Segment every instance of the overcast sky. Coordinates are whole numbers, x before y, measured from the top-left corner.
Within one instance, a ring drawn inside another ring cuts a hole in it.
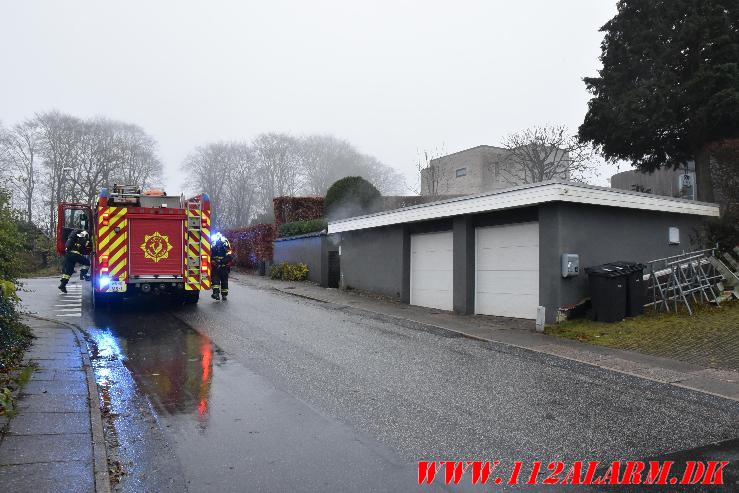
[[[179,192],[183,182],[177,169],[192,147],[216,140],[249,139],[262,132],[277,131],[295,134],[332,133],[406,174],[409,183],[417,182],[415,165],[419,149],[443,148],[449,153],[482,144],[496,145],[507,134],[539,123],[563,123],[575,130],[584,117],[588,96],[581,77],[596,74],[601,36],[597,29],[615,14],[615,0],[588,0],[386,1],[130,1],[56,1],[0,0],[0,120],[7,126],[40,111],[55,109],[82,117],[105,116],[139,124],[158,140],[166,171],[165,182],[169,192]],[[605,169],[596,183],[604,184],[615,168]]]

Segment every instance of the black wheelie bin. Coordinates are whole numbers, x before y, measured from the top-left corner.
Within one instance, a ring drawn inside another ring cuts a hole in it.
[[[624,268],[610,264],[604,264],[584,269],[588,275],[594,320],[604,322],[614,322],[622,320],[626,315],[627,285],[627,275]]]
[[[647,297],[647,291],[646,284],[643,279],[643,273],[645,265],[639,263],[626,261],[618,261],[609,264],[620,267],[625,271],[626,277],[626,317],[630,317],[642,315],[644,311],[644,307]]]

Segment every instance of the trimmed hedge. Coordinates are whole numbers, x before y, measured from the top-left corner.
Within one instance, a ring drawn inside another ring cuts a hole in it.
[[[327,221],[323,218],[310,220],[291,222],[280,225],[278,229],[279,237],[285,237],[301,235],[321,231],[327,229]]]
[[[258,224],[251,227],[224,231],[223,234],[230,240],[235,256],[235,265],[249,269],[256,269],[259,262],[270,262],[272,259],[273,251],[272,242],[275,237],[275,229],[273,225],[269,224]]]
[[[326,194],[325,204],[327,208],[331,208],[334,204],[338,204],[349,201],[359,204],[364,207],[369,207],[381,194],[373,184],[361,177],[357,176],[349,176],[336,181],[328,190]]]
[[[317,219],[325,216],[325,202],[323,197],[294,197],[285,196],[281,197],[277,197],[273,199],[273,207],[276,227],[287,223]]]
[[[296,263],[282,262],[271,267],[270,272],[270,277],[273,279],[278,279],[288,281],[305,281],[308,277],[309,269],[307,265],[303,263]]]

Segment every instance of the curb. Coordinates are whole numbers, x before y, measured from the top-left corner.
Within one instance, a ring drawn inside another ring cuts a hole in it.
[[[341,304],[301,293],[297,293],[277,287],[269,286],[271,290],[285,294],[336,306],[348,308],[377,316],[409,328],[416,328],[439,335],[445,335],[455,337],[460,337],[505,347],[510,347],[536,354],[545,355],[575,362],[602,369],[661,384],[680,388],[732,401],[739,402],[739,397],[735,397],[684,384],[679,381],[675,382],[664,381],[641,374],[598,364],[573,357],[558,354],[516,344],[488,339],[445,327],[375,311],[365,308]],[[687,373],[686,379],[691,377]]]
[[[85,369],[88,389],[88,396],[93,452],[93,470],[96,493],[111,493],[111,488],[108,466],[107,447],[105,442],[98,390],[89,354],[85,349],[87,344],[81,329],[76,325],[50,318],[34,315],[24,314],[24,316],[58,324],[70,328],[74,333],[77,340]]]

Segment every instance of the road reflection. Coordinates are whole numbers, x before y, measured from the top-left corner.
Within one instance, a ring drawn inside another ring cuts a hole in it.
[[[108,387],[116,366],[108,364],[113,361],[121,362],[132,375],[136,383],[149,399],[157,412],[169,414],[192,414],[203,426],[207,426],[209,411],[209,401],[213,376],[214,357],[216,350],[208,337],[182,325],[168,313],[169,307],[138,303],[134,301],[125,305],[94,313],[87,331],[95,348],[93,358],[97,379],[102,392]],[[225,360],[221,353],[218,360]]]
[[[239,305],[208,304],[191,307],[168,306],[150,299],[105,310],[86,311],[82,318],[83,327],[89,334],[94,366],[101,394],[111,475],[120,480],[113,490],[120,493],[147,491],[167,492],[196,491],[408,491],[416,473],[412,466],[402,462],[390,451],[330,416],[322,414],[248,366],[251,352],[240,346],[231,347],[242,352],[228,359],[205,333],[229,345],[228,335],[239,329],[219,316],[231,318]],[[204,333],[190,329],[185,320]],[[302,378],[297,368],[293,378]],[[244,294],[237,291],[233,300]]]

